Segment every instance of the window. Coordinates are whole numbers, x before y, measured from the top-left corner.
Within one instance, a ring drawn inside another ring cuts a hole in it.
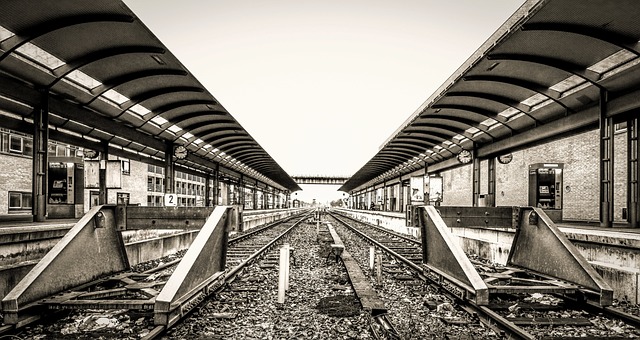
[[[9,146],[9,134],[4,132],[0,132],[0,151],[4,152],[8,152]]]
[[[117,193],[117,204],[122,204],[127,205],[129,204],[130,194],[128,193]]]
[[[130,175],[130,160],[128,159],[121,159],[122,169],[122,174],[125,175]]]
[[[33,139],[31,138],[24,138],[23,141],[23,155],[28,156],[33,156]]]
[[[618,123],[614,124],[614,129],[615,133],[618,133],[625,132],[627,128],[627,122],[625,121],[626,122]]]
[[[14,153],[22,154],[23,152],[23,138],[20,136],[13,135],[9,135],[9,152]]]
[[[148,176],[148,189],[146,190],[150,191],[154,191],[154,178],[150,176]]]
[[[156,177],[155,182],[155,191],[158,192],[163,192],[163,179],[158,177]]]
[[[9,212],[27,210],[31,210],[32,206],[32,194],[29,192],[9,192]]]

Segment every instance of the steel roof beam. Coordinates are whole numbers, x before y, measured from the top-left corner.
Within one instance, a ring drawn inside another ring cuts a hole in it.
[[[392,142],[394,143],[390,143],[384,148],[387,149],[393,149],[391,150],[398,149],[407,150],[415,152],[419,155],[420,153],[425,154],[427,149],[422,147],[416,146],[415,144],[407,143],[403,143],[396,141]]]
[[[443,96],[448,97],[465,97],[478,98],[487,100],[502,104],[506,106],[510,107],[519,111],[526,116],[534,121],[537,126],[542,123],[530,114],[531,108],[525,105],[521,104],[518,100],[508,97],[496,94],[480,92],[468,91],[452,91],[447,93]]]
[[[522,88],[542,95],[564,108],[568,112],[575,113],[575,111],[559,101],[561,94],[562,93],[549,89],[549,86],[526,80],[511,77],[488,75],[471,75],[463,77],[463,81],[482,81],[502,83]]]
[[[227,144],[231,142],[237,141],[256,142],[247,135],[238,135],[234,133],[223,133],[215,137],[217,138],[210,138],[208,139],[202,138],[204,142],[209,144],[223,151],[225,151],[221,149],[224,148]]]
[[[228,131],[242,130],[239,124],[234,121],[234,122],[215,123],[206,121],[200,123],[189,125],[193,127],[195,124],[195,128],[188,129],[192,134],[200,136],[206,138],[210,135],[221,132]],[[251,138],[247,135],[244,135],[249,138]],[[183,129],[187,129],[184,126]]]
[[[214,100],[210,99],[193,99],[189,100],[185,100],[177,101],[166,104],[159,107],[153,108],[148,107],[146,108],[156,113],[156,116],[167,112],[173,110],[180,108],[183,108],[187,106],[202,105],[215,105],[218,103]]]
[[[417,122],[413,124],[410,127],[425,128],[429,131],[433,131],[437,133],[441,137],[446,139],[450,139],[457,135],[464,135],[466,132],[466,130],[461,128],[453,127],[449,125],[440,124],[436,124],[429,122],[421,123]]]
[[[128,98],[130,100],[122,104],[123,110],[117,117],[121,116],[123,114],[132,107],[145,101],[150,99],[169,94],[181,93],[182,92],[205,93],[204,89],[198,87],[190,86],[169,86],[145,91],[137,94]]]
[[[419,134],[431,136],[432,141],[438,141],[438,145],[445,141],[449,141],[454,144],[458,145],[453,139],[454,136],[458,134],[462,134],[466,132],[464,129],[460,132],[460,129],[448,130],[444,130],[452,134],[444,134],[433,131],[426,129],[430,128],[439,129],[427,124],[418,125],[420,126],[414,124],[410,127],[404,131],[410,135]],[[420,127],[416,128],[413,127]]]
[[[600,74],[587,69],[588,66],[579,65],[562,59],[544,56],[538,56],[526,54],[506,53],[495,53],[487,56],[487,60],[499,60],[516,61],[533,63],[562,71],[579,77],[598,87],[602,87],[596,82],[599,80]]]
[[[222,124],[234,124],[238,127],[238,123],[227,113],[223,111],[214,111],[203,111],[193,112],[183,115],[175,117],[168,120],[171,122],[183,122],[183,128],[188,130],[193,131],[213,125]],[[188,124],[184,124],[189,120],[198,118],[207,118],[206,121],[199,121],[194,123]],[[206,116],[213,116],[210,118]]]
[[[163,54],[166,52],[164,48],[153,46],[119,46],[117,47],[111,47],[89,53],[83,54],[82,57],[72,60],[66,61],[65,65],[59,67],[53,72],[56,77],[57,78],[46,87],[50,88],[53,87],[70,73],[92,63],[111,57],[129,54]],[[88,104],[89,104],[97,98],[99,98],[96,95]]]
[[[570,33],[588,37],[611,44],[625,50],[640,56],[640,53],[636,50],[638,39],[635,37],[625,35],[599,28],[572,24],[546,22],[539,22],[537,23],[527,23],[521,26],[521,31],[553,31],[565,33]]]
[[[45,21],[18,32],[13,32],[15,35],[3,41],[4,48],[4,53],[0,55],[0,63],[9,55],[25,44],[39,37],[53,32],[57,30],[77,25],[100,22],[110,22],[131,23],[135,21],[134,17],[127,15],[122,15],[110,13],[101,14],[87,14],[63,17],[59,17]]]

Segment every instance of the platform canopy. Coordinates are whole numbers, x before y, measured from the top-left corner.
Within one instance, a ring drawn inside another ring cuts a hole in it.
[[[43,98],[47,97],[52,137],[81,142],[81,146],[98,148],[106,142],[110,153],[127,156],[132,159],[163,160],[174,146],[182,145],[188,149],[188,156],[176,163],[198,170],[207,171],[218,164],[283,190],[301,190],[295,182],[214,97],[180,62],[121,0],[35,0],[31,1],[3,0],[0,4],[0,107],[9,113],[2,113],[3,126],[24,131],[25,122],[32,123],[33,109],[43,106]]]
[[[457,155],[463,150],[468,150],[477,158],[496,157],[527,146],[598,127],[600,112],[621,121],[631,115],[630,111],[640,106],[638,87],[640,83],[640,24],[640,2],[633,0],[533,0],[526,2],[386,141],[377,154],[350,178],[340,189],[346,192],[363,188],[422,169],[427,165],[430,171],[438,171],[460,165]],[[600,98],[606,98],[604,108],[599,108]]]

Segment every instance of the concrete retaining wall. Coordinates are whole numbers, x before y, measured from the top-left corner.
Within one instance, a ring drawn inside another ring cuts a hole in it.
[[[74,224],[66,224],[49,227],[45,226],[18,228],[0,230],[0,299],[6,295],[57,242]],[[124,244],[130,265],[134,266],[140,263],[167,256],[188,248],[198,234],[197,229]],[[282,209],[277,211],[269,210],[244,212],[243,221],[247,229],[287,217],[300,212],[302,209]]]
[[[352,218],[363,222],[368,223],[390,229],[398,233],[410,235],[419,238],[420,236],[420,232],[419,228],[407,227],[404,213],[386,212],[376,211],[354,210],[350,209],[336,208],[334,210]]]
[[[291,216],[298,213],[306,209],[281,209],[277,210],[261,210],[243,211],[243,224],[244,230],[248,230],[255,227]]]
[[[560,229],[576,247],[585,258],[614,290],[614,298],[621,300],[625,299],[633,303],[640,303],[640,235],[635,233],[627,233],[616,231],[593,230],[576,228],[559,227]],[[498,264],[506,264],[516,229],[492,228],[475,228],[453,227],[449,229],[453,235],[457,236],[460,245],[467,254],[475,255]],[[405,226],[405,214],[387,212],[354,210],[346,209],[335,209],[342,213],[361,221],[387,228],[397,232],[419,236],[419,230],[411,230]]]

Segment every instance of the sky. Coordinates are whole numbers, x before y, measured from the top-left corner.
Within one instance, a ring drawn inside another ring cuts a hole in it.
[[[352,176],[374,156],[382,145],[445,81],[522,4],[524,0],[384,0],[210,0],[124,0],[124,2],[282,168],[290,175]]]

